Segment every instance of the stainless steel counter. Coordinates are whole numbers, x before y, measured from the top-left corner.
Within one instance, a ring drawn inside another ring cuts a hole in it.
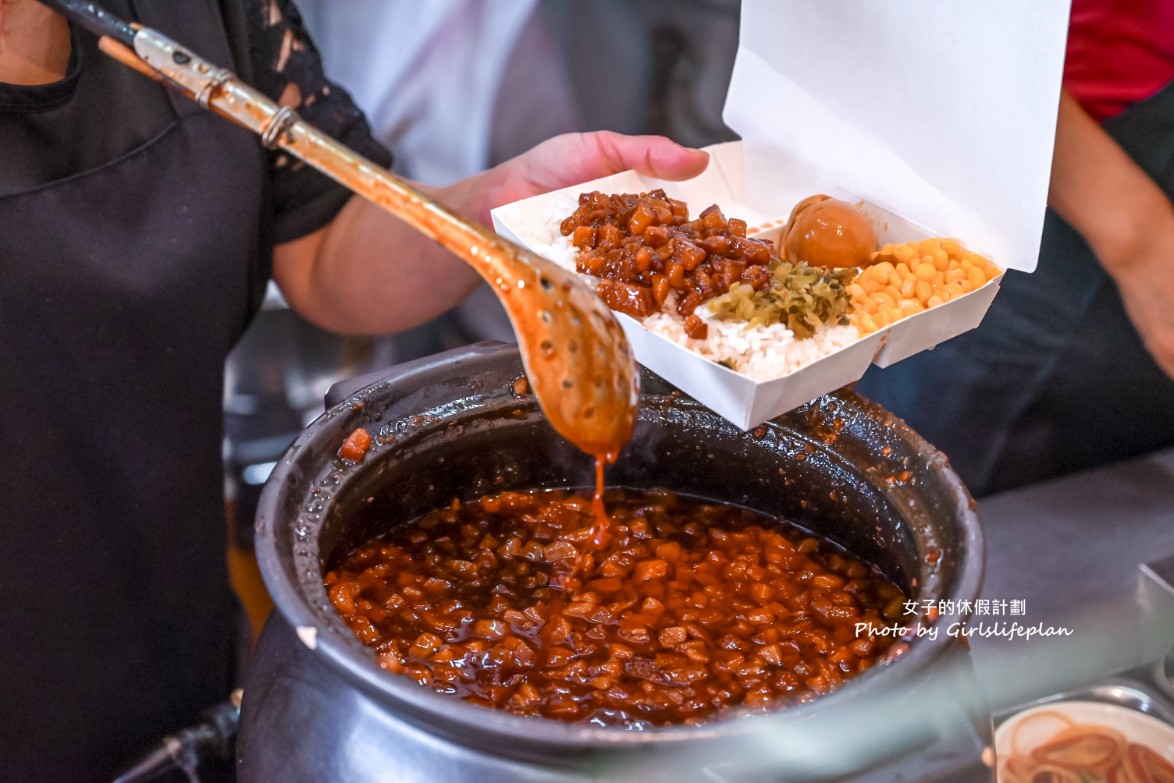
[[[1003,630],[1014,621],[1026,628],[1069,630],[1072,635],[1043,637],[970,636],[976,674],[995,711],[1157,659],[1174,641],[1174,598],[1144,583],[1138,566],[1174,555],[1174,449],[1138,459],[991,497],[978,504],[988,541],[987,571],[982,596],[993,601],[1022,601],[1023,614],[977,614],[970,623]]]

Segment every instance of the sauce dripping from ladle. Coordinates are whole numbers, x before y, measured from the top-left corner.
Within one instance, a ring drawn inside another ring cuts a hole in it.
[[[596,456],[595,461],[595,487],[592,502],[592,507],[595,520],[591,530],[590,545],[597,551],[606,548],[611,539],[611,523],[604,504],[604,473],[606,458]]]

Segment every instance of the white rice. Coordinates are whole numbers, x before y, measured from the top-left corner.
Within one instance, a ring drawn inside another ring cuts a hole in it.
[[[695,314],[709,325],[705,340],[692,339],[685,333],[684,320],[675,310],[676,292],[669,295],[661,311],[644,319],[641,324],[647,329],[710,360],[721,363],[754,380],[763,381],[782,377],[834,352],[858,339],[859,334],[854,326],[820,326],[809,339],[796,339],[794,333],[782,324],[748,326],[745,322],[716,318],[705,305],[696,309]],[[577,201],[568,195],[553,199],[539,221],[520,227],[539,254],[568,270],[575,271],[576,250],[568,237],[561,235],[560,223],[577,208]],[[594,289],[599,279],[588,275],[581,275]]]
[[[821,325],[810,338],[796,339],[793,332],[782,324],[748,326],[745,322],[717,318],[703,305],[694,312],[708,324],[707,337],[702,340],[689,338],[684,329],[684,319],[672,309],[672,302],[666,300],[666,308],[642,321],[644,327],[715,362],[723,363],[738,372],[755,380],[764,381],[782,377],[855,341],[859,336],[855,327]]]
[[[567,270],[575,272],[577,251],[571,243],[570,237],[561,235],[560,224],[578,208],[577,199],[568,195],[552,198],[544,213],[537,221],[525,224],[524,229],[528,237],[533,237],[535,242],[534,248],[536,252]],[[591,284],[593,288],[597,286],[597,279],[583,274]]]

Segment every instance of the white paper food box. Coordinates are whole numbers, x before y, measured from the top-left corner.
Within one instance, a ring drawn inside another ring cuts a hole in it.
[[[658,188],[688,203],[691,218],[711,204],[761,230],[757,235],[776,236],[796,202],[818,192],[861,205],[873,220],[881,243],[951,236],[1003,268],[1032,272],[1037,261],[1049,178],[1069,8],[1067,0],[882,0],[743,0],[739,49],[723,117],[742,140],[710,147],[711,163],[702,176],[683,182],[664,181],[626,172],[494,209],[496,231],[539,253],[548,247],[563,215],[552,215],[552,205],[576,199],[581,192],[636,193]],[[757,382],[643,328],[639,321],[618,313],[638,361],[745,430],[861,377],[871,363],[886,366],[977,326],[998,290],[1001,275],[975,291],[899,321],[784,376]]]

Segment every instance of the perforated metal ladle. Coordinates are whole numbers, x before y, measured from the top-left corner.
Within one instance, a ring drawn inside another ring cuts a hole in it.
[[[633,430],[638,400],[638,376],[626,337],[606,305],[573,274],[451,212],[383,168],[300,120],[290,108],[282,107],[238,79],[232,72],[215,66],[153,29],[133,27],[85,0],[41,0],[46,5],[100,36],[102,50],[119,61],[175,88],[205,107],[259,134],[267,146],[280,148],[393,214],[469,263],[492,287],[511,319],[531,386],[550,423],[561,434],[588,454],[613,460]]]

